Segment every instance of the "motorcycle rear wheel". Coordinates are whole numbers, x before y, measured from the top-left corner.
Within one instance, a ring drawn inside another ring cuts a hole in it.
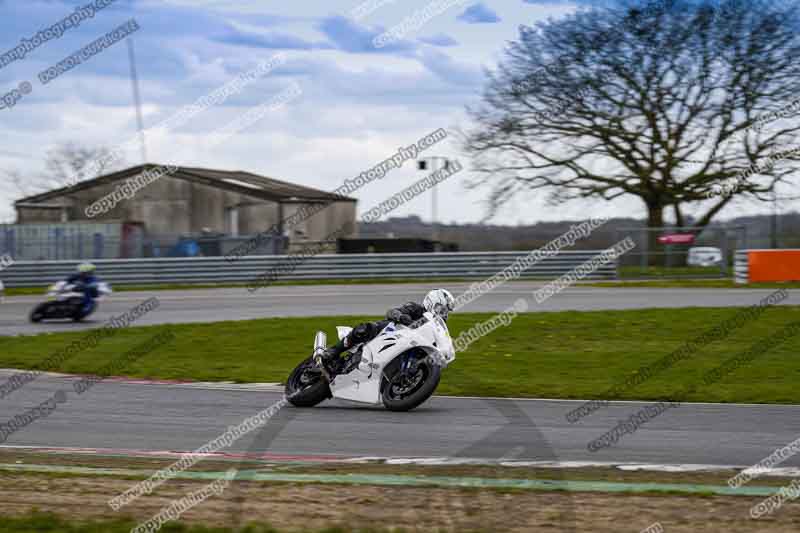
[[[287,380],[285,388],[285,393],[288,401],[293,405],[297,407],[312,407],[331,397],[331,393],[329,385],[322,373],[318,368],[312,357],[309,357],[294,369]]]

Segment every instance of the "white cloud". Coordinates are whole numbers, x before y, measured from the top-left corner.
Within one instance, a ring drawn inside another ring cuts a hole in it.
[[[334,0],[330,2],[264,2],[260,0],[143,0],[134,4],[121,2],[69,36],[47,44],[23,61],[0,70],[0,89],[17,84],[132,16],[142,27],[135,38],[146,125],[150,126],[285,48],[287,63],[220,106],[201,114],[180,130],[147,139],[151,161],[247,170],[329,190],[436,128],[466,125],[465,105],[480,97],[483,66],[493,66],[507,42],[516,38],[518,26],[570,12],[576,7],[567,3],[533,5],[517,0],[495,0],[489,4],[500,21],[490,24],[465,24],[457,19],[463,10],[451,10],[430,21],[421,33],[396,48],[377,52],[368,48],[371,36],[396,24],[431,0],[405,0],[384,5],[357,25],[335,16],[348,13],[364,0]],[[125,45],[119,44],[45,87],[35,86],[34,95],[13,109],[0,111],[0,166],[33,174],[43,170],[42,160],[47,149],[67,140],[87,145],[112,145],[130,139],[136,130]],[[0,3],[0,49],[6,50],[23,37],[70,12],[65,4],[32,2],[23,4]],[[283,89],[293,80],[303,88],[303,96],[212,150],[203,150],[203,137]],[[478,221],[482,216],[486,189],[465,193],[460,176],[442,184],[441,220]],[[578,218],[601,205],[579,205],[553,210],[536,195],[517,199],[496,220],[511,223],[563,218],[568,215]],[[366,209],[420,176],[409,166],[361,194],[360,209]],[[9,203],[17,195],[9,183],[0,181],[0,221],[14,216]],[[430,199],[420,198],[397,212],[429,217]],[[643,215],[636,200],[612,204],[619,214]],[[436,147],[436,154],[460,158],[467,168],[470,162],[454,146]],[[131,153],[128,161],[138,163],[138,153]],[[416,39],[425,36],[438,47]]]

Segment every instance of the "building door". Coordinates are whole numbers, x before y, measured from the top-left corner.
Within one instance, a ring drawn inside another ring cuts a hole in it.
[[[232,207],[226,209],[226,233],[231,236],[239,236],[239,212],[238,207]]]

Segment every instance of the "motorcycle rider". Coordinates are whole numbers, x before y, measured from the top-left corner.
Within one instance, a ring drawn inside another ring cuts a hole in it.
[[[81,310],[82,316],[87,316],[93,312],[96,306],[94,299],[99,296],[98,285],[100,280],[95,276],[96,269],[95,265],[89,262],[85,262],[78,265],[76,273],[69,276],[64,282],[75,285],[75,292],[83,292],[83,300]]]
[[[446,321],[450,311],[454,310],[455,300],[452,294],[446,289],[435,289],[428,292],[421,305],[415,302],[408,302],[399,307],[388,310],[385,319],[379,321],[362,323],[353,328],[351,332],[336,344],[325,351],[322,355],[322,362],[328,372],[332,373],[332,363],[350,348],[368,342],[377,336],[389,323],[397,323],[411,327],[419,326],[426,310],[439,316]]]

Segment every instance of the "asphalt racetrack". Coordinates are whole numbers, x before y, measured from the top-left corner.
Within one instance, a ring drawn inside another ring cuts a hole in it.
[[[176,291],[126,292],[114,293],[100,304],[99,311],[82,325],[69,322],[32,324],[27,320],[31,310],[45,296],[8,297],[0,306],[0,335],[11,335],[76,330],[102,326],[103,322],[114,315],[119,315],[150,297],[158,297],[160,306],[137,321],[137,325],[208,322],[227,320],[243,320],[271,317],[349,315],[364,315],[383,316],[386,310],[409,300],[419,301],[430,288],[431,284],[398,284],[394,285],[349,285],[283,286],[263,288],[253,293],[244,288]],[[517,298],[525,296],[531,305],[529,311],[595,310],[686,307],[692,306],[719,307],[751,305],[775,291],[764,289],[679,289],[571,287],[540,304],[536,304],[532,293],[542,284],[526,282],[515,282],[499,287],[471,303],[461,310],[465,312],[500,312],[509,307]],[[457,296],[469,288],[467,283],[455,283],[445,286]],[[797,297],[792,292],[782,304],[798,304]]]
[[[267,425],[273,436],[252,446],[253,435],[245,436],[226,451],[280,454],[305,457],[353,458],[357,457],[472,458],[493,460],[665,464],[749,466],[797,438],[800,431],[800,406],[767,406],[687,404],[668,410],[611,447],[590,453],[586,444],[607,432],[642,406],[635,402],[617,402],[571,425],[564,416],[580,403],[560,400],[503,400],[435,397],[412,413],[395,413],[331,400],[314,409],[284,408]],[[108,380],[79,396],[72,388],[72,377],[44,375],[0,400],[0,424],[49,399],[57,389],[66,391],[66,399],[53,413],[8,436],[3,447],[82,448],[141,452],[192,451],[283,397],[275,387],[189,384],[165,384]],[[381,316],[387,308],[408,300],[419,300],[429,285],[294,286],[267,288],[253,294],[244,289],[136,292],[113,293],[89,323],[29,324],[27,314],[40,297],[8,297],[0,307],[0,330],[4,334],[27,334],[95,327],[154,295],[162,302],[159,308],[141,318],[137,325],[253,319],[267,317],[353,314]],[[774,291],[766,290],[603,288],[573,287],[539,305],[531,303],[530,311],[587,310],[752,305]],[[467,306],[463,311],[484,312],[502,311],[523,294],[533,303],[532,293],[540,284],[516,283],[500,287]],[[448,286],[458,295],[468,286],[461,283]],[[792,458],[783,465],[800,467],[800,458]],[[785,304],[798,303],[791,293]],[[2,371],[0,377],[4,381],[11,373]]]
[[[380,408],[362,407],[331,400],[311,409],[284,408],[264,426],[273,433],[263,448],[250,449],[253,434],[245,436],[224,451],[294,455],[303,457],[332,456],[343,459],[361,457],[445,457],[572,462],[577,461],[664,464],[689,464],[750,466],[795,439],[800,432],[800,406],[764,406],[685,404],[664,413],[630,435],[624,436],[615,446],[592,453],[585,446],[643,405],[636,402],[617,402],[571,425],[564,415],[580,403],[554,400],[505,400],[435,397],[411,413],[393,413]],[[0,401],[0,420],[6,421],[44,401],[60,388],[67,396],[47,418],[39,419],[9,436],[3,447],[85,448],[124,451],[192,451],[225,432],[228,426],[237,424],[281,399],[282,393],[268,386],[185,385],[106,381],[79,395],[72,388],[73,377],[43,375]],[[800,466],[800,458],[794,456],[781,466]],[[11,374],[4,370],[0,375],[3,382]]]

